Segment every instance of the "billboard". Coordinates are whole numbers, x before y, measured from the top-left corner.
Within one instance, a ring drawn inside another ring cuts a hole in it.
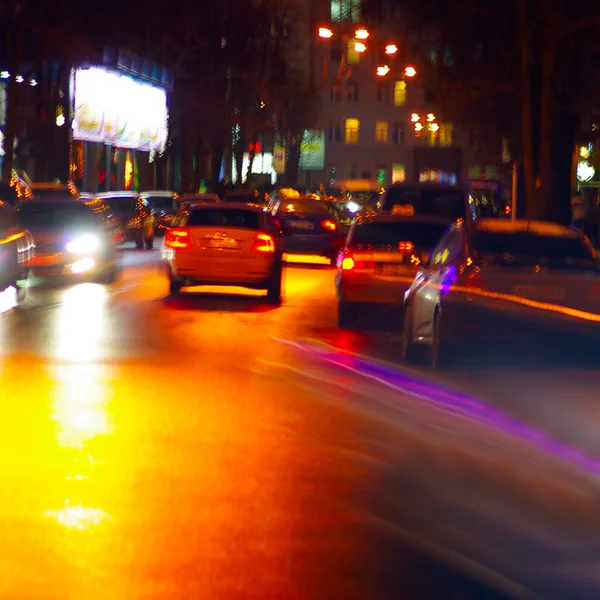
[[[325,169],[325,131],[317,130],[305,130],[301,145],[300,152],[299,169],[307,171],[320,171]]]
[[[168,128],[168,118],[166,90],[137,81],[125,75],[98,67],[94,68],[76,70],[73,74],[74,105],[73,122],[73,139],[77,140],[109,144],[119,147],[147,151],[160,151],[164,149],[167,140]]]

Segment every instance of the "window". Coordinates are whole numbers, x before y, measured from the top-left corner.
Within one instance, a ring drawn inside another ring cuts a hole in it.
[[[453,140],[452,141],[453,133],[453,127],[451,123],[441,123],[439,133],[439,146],[452,146]]]
[[[345,122],[345,138],[346,144],[354,145],[358,144],[360,124],[359,120],[354,118],[348,118]]]
[[[339,91],[340,90],[331,89],[330,92],[330,101],[339,104],[341,101],[341,95]]]
[[[406,94],[407,96],[406,87],[406,81],[396,81],[394,87],[394,106],[403,106],[406,102]]]
[[[246,229],[259,229],[259,217],[261,213],[257,211],[253,211],[238,209],[207,208],[209,209],[196,209],[191,211],[189,215],[187,225],[192,226],[221,227],[232,227]]]
[[[359,22],[360,18],[360,0],[331,0],[330,9],[331,7],[331,21],[351,21],[355,23]]]
[[[355,43],[353,39],[347,41],[347,56],[348,64],[358,64],[360,59],[360,53],[356,51],[355,47]]]
[[[405,165],[401,163],[392,163],[392,183],[404,182],[406,178],[406,174]]]
[[[359,100],[359,91],[358,84],[356,83],[353,83],[349,84],[347,94],[349,103],[350,102],[357,103]]]
[[[330,122],[328,130],[328,140],[331,142],[335,142],[339,143],[341,140],[341,128],[338,123]]]
[[[377,88],[377,101],[383,103],[388,103],[389,101],[389,87],[386,85],[378,85]]]
[[[405,140],[405,132],[403,123],[394,123],[393,128],[392,136],[392,140],[395,145],[403,145]]]
[[[376,141],[380,143],[387,143],[389,135],[389,126],[388,122],[382,121],[377,121],[376,126],[375,133]]]

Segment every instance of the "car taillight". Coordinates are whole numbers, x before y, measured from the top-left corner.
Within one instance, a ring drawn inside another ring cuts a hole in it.
[[[188,229],[178,228],[174,228],[167,231],[165,238],[165,247],[175,249],[187,249],[191,247],[190,232]]]
[[[274,238],[270,234],[262,233],[256,233],[255,236],[254,244],[252,248],[252,252],[265,253],[274,253],[276,249]]]
[[[414,244],[411,242],[406,241],[402,241],[398,243],[398,249],[401,253],[405,253],[409,254],[413,252],[414,248]]]
[[[341,266],[342,270],[352,270],[355,266],[355,262],[354,260],[351,256],[347,256],[343,258]]]
[[[336,231],[337,229],[337,224],[333,221],[328,219],[323,221],[322,222],[321,224],[324,229],[326,229],[330,231]]]
[[[375,267],[375,263],[372,261],[367,261],[361,260],[357,258],[350,251],[346,250],[344,253],[341,263],[337,263],[343,271],[374,271]]]

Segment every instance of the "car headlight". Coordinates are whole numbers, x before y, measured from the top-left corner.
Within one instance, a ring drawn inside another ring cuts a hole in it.
[[[80,254],[85,254],[95,252],[100,246],[100,241],[98,237],[94,235],[86,235],[77,238],[66,244],[66,250],[71,253]]]
[[[346,205],[347,210],[351,213],[354,214],[358,212],[361,208],[360,204],[357,203],[353,201],[349,201]]]

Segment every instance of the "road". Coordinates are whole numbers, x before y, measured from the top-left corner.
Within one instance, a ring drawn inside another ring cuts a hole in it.
[[[597,479],[599,444],[595,431],[598,414],[595,404],[600,375],[594,367],[468,366],[436,375],[424,369],[405,369],[395,362],[397,336],[381,331],[356,332],[337,330],[332,269],[322,266],[294,264],[286,267],[285,304],[274,309],[253,292],[203,290],[176,299],[168,298],[157,252],[125,251],[123,278],[115,285],[78,284],[59,288],[38,282],[31,290],[24,308],[0,315],[0,383],[2,392],[0,487],[0,597],[13,600],[246,598],[325,599],[404,598],[501,598],[489,586],[501,586],[509,596],[560,598],[599,597],[595,563],[598,557]]]

